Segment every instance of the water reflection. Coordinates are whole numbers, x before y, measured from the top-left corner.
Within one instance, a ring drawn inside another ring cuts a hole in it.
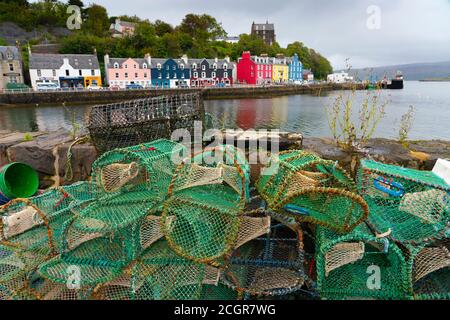
[[[285,131],[300,132],[306,136],[331,136],[328,126],[327,109],[339,93],[333,92],[316,96],[306,95],[277,97],[270,99],[252,99],[205,101],[205,110],[219,120],[222,128],[263,129],[279,129]],[[390,102],[386,109],[386,115],[381,121],[374,135],[378,137],[397,138],[399,126],[402,115],[406,113],[410,105],[414,105],[416,109],[416,116],[410,134],[410,139],[439,139],[450,140],[450,82],[434,83],[406,82],[404,90],[387,90],[380,93],[380,101],[389,100]],[[71,130],[72,113],[79,124],[84,124],[90,106],[22,106],[8,107],[0,106],[0,130],[33,131],[53,131],[62,127]],[[355,93],[355,105],[360,105],[366,95],[371,96],[378,93],[362,91]]]

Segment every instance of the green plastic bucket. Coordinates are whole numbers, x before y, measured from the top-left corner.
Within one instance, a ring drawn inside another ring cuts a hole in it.
[[[22,163],[13,163],[6,165],[0,169],[0,193],[5,197],[9,199],[22,198],[27,198],[33,196],[37,192],[39,185],[39,180],[37,172],[34,169],[27,165]]]

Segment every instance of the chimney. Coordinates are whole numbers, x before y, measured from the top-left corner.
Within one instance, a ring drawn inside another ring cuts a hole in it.
[[[187,66],[188,63],[188,57],[185,53],[181,58]]]
[[[107,69],[110,62],[109,54],[107,54],[104,56],[104,60],[105,68]]]
[[[146,53],[144,58],[147,62],[147,63],[150,68],[151,62],[152,64],[152,59],[149,53]]]
[[[229,64],[230,62],[231,61],[229,56],[227,56],[224,58]]]
[[[219,60],[218,57],[214,57],[216,58],[214,59],[217,64]]]
[[[97,51],[95,47],[93,49],[93,54],[96,55],[97,55]]]

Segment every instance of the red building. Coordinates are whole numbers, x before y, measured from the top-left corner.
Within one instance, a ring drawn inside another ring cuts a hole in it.
[[[239,83],[252,85],[267,84],[272,82],[272,66],[269,61],[269,57],[267,55],[255,56],[251,56],[250,52],[243,52],[242,56],[239,60],[237,66],[237,79]]]

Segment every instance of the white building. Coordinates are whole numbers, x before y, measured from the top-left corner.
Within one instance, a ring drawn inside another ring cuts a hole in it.
[[[216,38],[215,41],[224,41],[228,43],[235,44],[239,42],[240,38],[239,36],[233,36],[225,37],[221,36]]]
[[[343,72],[331,74],[327,76],[327,82],[332,83],[342,83],[353,82],[354,80],[354,78],[347,73],[342,71]]]
[[[64,88],[83,88],[93,84],[102,85],[100,67],[97,56],[84,54],[42,54],[30,53],[29,66],[30,74],[30,78],[33,89],[37,90],[37,84],[49,82],[54,83],[59,87]]]

